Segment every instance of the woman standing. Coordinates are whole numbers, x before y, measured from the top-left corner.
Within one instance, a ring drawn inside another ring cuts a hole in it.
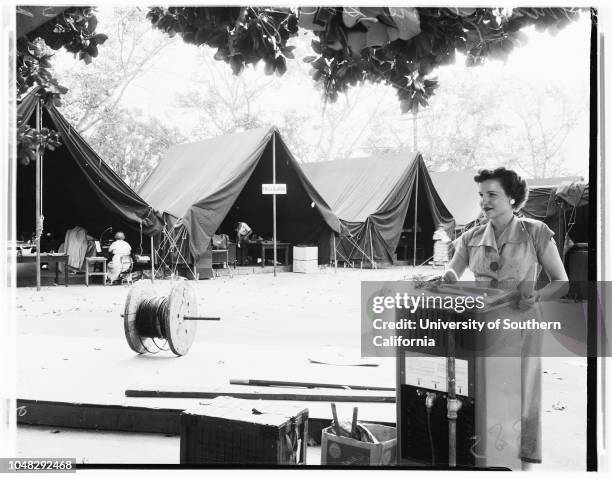
[[[526,201],[528,192],[526,182],[514,171],[502,167],[492,170],[481,170],[474,179],[478,186],[481,207],[488,223],[472,228],[455,241],[455,253],[444,276],[446,282],[456,282],[469,267],[477,282],[496,288],[507,288],[520,283],[534,282],[543,268],[550,280],[549,284],[537,291],[532,287],[522,293],[517,307],[523,311],[534,309],[534,314],[539,314],[534,303],[559,297],[567,293],[568,278],[553,239],[553,233],[545,223],[536,220],[520,218],[516,215]],[[521,434],[520,457],[524,469],[528,469],[528,463],[541,463],[541,341],[526,334],[523,338],[521,366]]]

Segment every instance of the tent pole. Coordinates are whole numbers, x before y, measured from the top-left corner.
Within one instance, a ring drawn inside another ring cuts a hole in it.
[[[418,149],[417,142],[418,135],[417,124],[417,113],[413,111],[413,139],[413,150],[415,153]]]
[[[417,220],[418,204],[419,182],[419,164],[417,159],[416,187],[415,190],[415,207],[414,220],[414,224],[413,229],[414,227],[413,235],[414,239],[413,244],[413,266],[416,266],[417,262],[416,259],[417,237]]]
[[[565,229],[565,205],[563,201],[558,208],[558,231],[559,236],[558,252],[564,264],[565,262],[565,258],[564,254],[565,246],[565,238],[566,234]]]
[[[371,228],[370,226],[369,231],[370,246],[371,254],[371,261],[372,269],[375,269],[374,255],[373,248],[372,233]]]
[[[41,217],[41,202],[42,192],[41,169],[41,160],[42,156],[40,150],[40,146],[37,146],[36,151],[36,169],[35,173],[36,177],[35,182],[36,180],[36,201],[36,219],[35,223],[36,233],[35,239],[36,243],[36,283],[37,291],[40,291],[41,287],[41,268],[40,251],[42,230]],[[41,130],[41,99],[39,98],[36,105],[36,129],[39,134]]]
[[[151,257],[151,283],[154,283],[155,267],[155,261],[154,256],[155,258],[154,242],[153,235],[150,236]]]
[[[337,271],[337,262],[336,243],[336,237],[335,232],[332,236],[333,240],[333,245],[334,263],[334,267],[336,273]]]
[[[277,258],[277,235],[276,212],[276,193],[272,194],[273,206],[273,270],[275,278],[277,274],[276,270]],[[273,184],[276,185],[276,133],[274,130],[272,137],[272,156],[273,178]],[[261,259],[265,262],[265,256]],[[287,263],[288,258],[284,259]]]

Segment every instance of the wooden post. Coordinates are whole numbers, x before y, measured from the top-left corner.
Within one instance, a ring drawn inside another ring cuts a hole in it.
[[[39,145],[36,149],[35,182],[35,197],[35,211],[36,219],[35,224],[36,246],[36,283],[37,291],[40,291],[41,287],[41,266],[40,255],[42,228],[42,224],[41,217],[42,213],[41,209],[42,199],[42,180],[41,176],[42,170],[41,166],[42,156]],[[40,134],[41,128],[41,99],[39,98],[36,105],[36,129]]]
[[[419,162],[417,158],[416,163],[416,176],[415,193],[414,197],[415,197],[414,225],[413,228],[414,228],[413,235],[414,239],[413,244],[413,266],[416,266],[416,259],[417,237],[417,221],[418,205],[419,183]]]
[[[277,250],[277,235],[276,212],[276,193],[272,194],[273,204],[273,269],[274,275],[276,278]],[[272,137],[272,158],[273,176],[272,181],[275,186],[276,182],[276,133],[274,130]],[[265,256],[261,260],[265,262]],[[288,259],[286,257],[286,262]]]
[[[154,240],[153,235],[151,235],[150,238],[151,258],[151,282],[154,283],[155,267],[155,259]]]

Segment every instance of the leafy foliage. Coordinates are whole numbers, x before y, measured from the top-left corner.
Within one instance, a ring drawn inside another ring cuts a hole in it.
[[[456,51],[465,55],[469,66],[482,64],[486,58],[506,59],[514,48],[525,43],[526,38],[521,29],[533,25],[538,29],[554,32],[578,17],[578,8],[516,8],[512,9],[470,8],[418,8],[420,23],[420,33],[409,40],[398,39],[379,47],[368,47],[353,53],[341,29],[337,38],[341,46],[332,48],[327,41],[327,30],[314,32],[319,37],[311,43],[314,54],[303,59],[311,65],[311,78],[321,87],[325,99],[334,102],[340,94],[366,81],[376,83],[383,82],[395,88],[403,112],[418,112],[419,108],[427,106],[438,85],[438,81],[430,76],[439,66],[454,63]],[[180,34],[185,42],[217,48],[216,58],[230,64],[235,74],[240,74],[247,65],[263,60],[268,74],[275,72],[282,76],[286,70],[286,59],[294,57],[287,40],[297,35],[299,10],[264,7],[152,7],[146,15],[155,27],[171,35]],[[342,17],[342,7],[330,8],[332,19]]]
[[[276,73],[282,76],[286,71],[286,59],[294,58],[292,52],[294,47],[286,45],[289,39],[298,33],[297,14],[289,9],[275,8],[231,7],[152,7],[146,15],[155,27],[172,36],[179,34],[185,42],[196,45],[205,45],[218,49],[215,58],[229,64],[235,74],[240,74],[247,65],[264,60],[266,74]]]
[[[63,47],[86,63],[90,63],[92,59],[98,55],[98,46],[106,41],[107,35],[96,33],[97,19],[91,7],[74,7],[65,10],[26,35],[18,32],[16,63],[17,97],[20,98],[35,87],[36,93],[46,105],[61,106],[61,95],[66,93],[67,89],[59,84],[53,73],[51,59],[53,55],[52,50],[57,50]],[[18,160],[25,165],[35,158],[36,148],[51,149],[59,144],[59,136],[52,130],[37,132],[25,124],[22,120],[18,120],[17,129],[17,138]],[[26,10],[20,9],[16,12],[21,15],[29,14]]]

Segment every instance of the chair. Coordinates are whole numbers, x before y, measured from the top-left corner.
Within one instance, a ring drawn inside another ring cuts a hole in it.
[[[92,276],[102,276],[103,280],[103,285],[106,285],[107,268],[106,265],[107,259],[104,257],[85,257],[85,280],[86,286],[89,286],[89,278]],[[102,272],[95,272],[95,265],[99,263],[102,267]],[[68,267],[65,264],[64,267]],[[93,268],[90,267],[93,266]]]
[[[132,280],[133,260],[131,255],[123,255],[120,257],[121,267],[121,271],[117,280],[121,282],[121,284],[128,283],[126,284],[131,284]]]

